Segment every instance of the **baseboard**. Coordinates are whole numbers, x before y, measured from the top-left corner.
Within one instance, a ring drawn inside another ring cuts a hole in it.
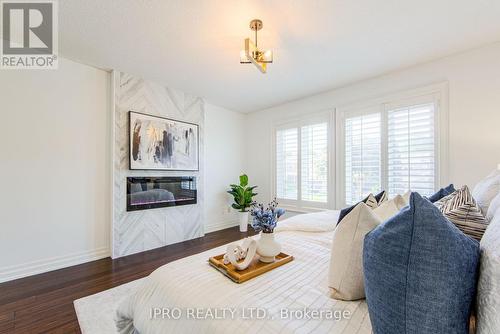
[[[233,220],[229,221],[228,221],[215,224],[210,224],[206,226],[205,227],[205,233],[208,233],[213,232],[224,229],[236,226],[237,226],[240,224],[236,221],[231,221]]]
[[[8,267],[0,268],[0,283],[51,271],[100,259],[110,256],[110,249],[107,247],[103,247],[94,250],[46,259]]]

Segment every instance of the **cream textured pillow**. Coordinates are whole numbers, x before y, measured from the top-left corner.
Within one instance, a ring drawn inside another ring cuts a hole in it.
[[[332,248],[329,275],[329,283],[332,298],[344,300],[355,300],[365,298],[362,264],[363,244],[365,235],[381,223],[381,221],[365,203],[359,203],[339,224],[336,229],[334,234]]]
[[[500,191],[493,199],[490,203],[486,216],[486,218],[487,222],[493,221],[492,220],[495,214],[500,208]]]
[[[373,209],[373,212],[379,217],[381,221],[385,221],[394,215],[398,213],[400,209],[409,204],[401,195],[396,195],[394,198],[379,205],[377,208]]]
[[[473,188],[472,195],[483,213],[486,217],[490,203],[493,199],[500,191],[500,170],[495,170],[482,180]]]
[[[481,254],[479,274],[477,296],[476,302],[477,306],[477,334],[487,334],[500,333],[500,258],[500,212],[497,212],[487,229],[480,243]]]

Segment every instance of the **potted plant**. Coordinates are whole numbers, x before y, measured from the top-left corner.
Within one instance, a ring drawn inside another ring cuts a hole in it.
[[[253,202],[253,197],[258,194],[253,192],[256,186],[248,186],[248,176],[244,174],[239,177],[240,185],[234,184],[230,184],[231,190],[227,192],[232,195],[234,199],[234,203],[231,205],[234,209],[238,210],[240,229],[241,232],[247,232],[249,209]]]
[[[255,231],[260,232],[260,238],[257,243],[257,252],[260,256],[260,261],[268,263],[274,262],[275,256],[279,254],[281,250],[281,247],[279,243],[274,240],[274,230],[280,217],[285,213],[285,209],[277,208],[278,204],[275,198],[271,203],[269,203],[266,209],[263,204],[254,204],[251,211],[251,214],[253,218],[252,225]]]

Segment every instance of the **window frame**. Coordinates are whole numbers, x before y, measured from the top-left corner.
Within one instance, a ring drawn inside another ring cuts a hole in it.
[[[434,185],[435,189],[448,183],[448,145],[449,131],[448,108],[448,82],[441,83],[389,95],[379,98],[352,104],[336,109],[336,129],[335,133],[336,153],[335,158],[336,172],[336,204],[337,209],[346,205],[345,192],[346,188],[345,157],[345,121],[347,117],[354,117],[369,114],[380,113],[381,117],[381,188],[386,188],[388,184],[387,166],[388,162],[387,141],[388,137],[387,120],[388,111],[399,107],[433,102],[435,105],[434,125],[435,151],[435,180]]]
[[[333,140],[332,132],[335,115],[334,111],[330,110],[309,115],[305,117],[290,119],[283,122],[275,122],[272,131],[271,159],[272,163],[271,170],[272,185],[271,190],[271,199],[276,197],[281,207],[294,212],[305,213],[325,210],[331,208],[334,202],[334,193],[332,185],[333,182],[332,171],[334,167],[332,163],[332,158],[334,155],[335,146]],[[306,201],[301,199],[301,192],[302,182],[301,178],[302,144],[302,138],[301,127],[325,122],[327,125],[327,202]],[[276,139],[277,131],[291,128],[298,128],[297,157],[297,200],[281,199],[277,197],[277,163],[276,158],[277,154]]]

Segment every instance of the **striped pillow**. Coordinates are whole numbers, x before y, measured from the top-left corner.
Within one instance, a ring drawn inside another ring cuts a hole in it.
[[[460,189],[434,203],[446,217],[458,227],[464,233],[477,240],[481,240],[482,236],[487,228],[488,224],[479,207],[470,192],[468,187],[465,185]]]

